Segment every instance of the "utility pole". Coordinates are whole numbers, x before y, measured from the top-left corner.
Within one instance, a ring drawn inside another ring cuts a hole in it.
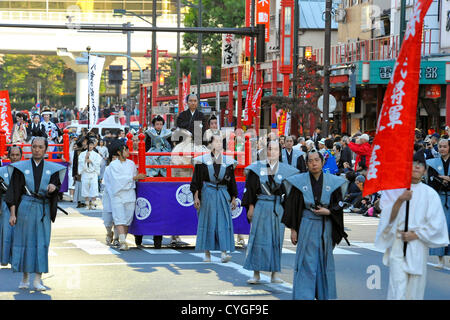
[[[200,93],[202,77],[202,60],[201,62],[202,56],[202,35],[200,32],[198,35],[198,78],[197,89],[198,101],[200,105]],[[199,0],[198,11],[199,9],[199,27],[202,28],[202,0]]]
[[[400,42],[400,48],[403,41],[404,35],[406,27],[406,0],[401,0],[400,17],[400,30],[399,34]]]
[[[251,23],[250,27],[253,29],[255,25],[255,9],[256,3],[255,5],[255,0],[252,0],[251,3],[251,16],[250,14],[251,19]],[[254,36],[251,37],[250,46],[250,53],[251,51],[250,58],[250,64],[252,68],[254,65]]]
[[[156,31],[152,31],[152,43],[151,72],[151,82],[156,82],[156,67],[157,69],[156,62],[156,53],[157,55],[156,48]],[[156,29],[156,20],[157,14],[156,16],[157,11],[156,0],[153,0],[152,7],[152,24]]]
[[[293,98],[297,98],[297,87],[296,83],[298,71],[299,50],[298,41],[299,18],[299,5],[298,0],[297,0],[295,1],[294,2],[294,29],[293,50],[293,80],[292,78],[293,88],[292,92],[293,94]]]
[[[181,73],[180,66],[180,32],[177,32],[177,47],[176,66],[176,74],[177,84],[178,86],[178,81],[180,78]],[[180,28],[180,19],[181,21],[180,11],[181,5],[180,0],[177,0],[177,28]]]
[[[325,32],[324,55],[324,59],[323,72],[324,76],[323,99],[323,125],[322,130],[325,138],[329,137],[328,136],[329,114],[329,103],[330,81],[330,58],[331,36],[331,18],[332,0],[326,0],[325,21]]]
[[[130,126],[131,98],[131,79],[132,75],[131,70],[131,61],[129,57],[131,56],[131,31],[127,31],[127,84],[127,89],[126,110],[126,122],[128,127]],[[130,22],[127,23],[123,25],[127,27],[128,27],[132,26]]]

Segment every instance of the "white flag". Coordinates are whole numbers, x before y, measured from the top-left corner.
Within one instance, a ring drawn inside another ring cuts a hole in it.
[[[284,135],[286,136],[290,135],[291,119],[291,112],[288,112],[286,116],[286,123]]]
[[[100,82],[105,59],[104,57],[100,57],[93,55],[89,55],[88,76],[88,81],[89,103],[89,128],[97,124],[99,117],[99,98]]]

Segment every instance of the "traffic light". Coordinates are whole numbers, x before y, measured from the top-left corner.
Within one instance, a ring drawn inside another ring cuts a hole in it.
[[[259,62],[265,62],[265,25],[263,24],[258,24],[257,27],[258,34],[256,40],[256,61]]]
[[[111,85],[120,84],[121,86],[123,79],[123,67],[120,65],[114,66],[112,64],[109,68],[108,73],[108,83]]]
[[[352,66],[350,75],[349,76],[349,97],[351,98],[356,97],[356,78],[355,67]]]

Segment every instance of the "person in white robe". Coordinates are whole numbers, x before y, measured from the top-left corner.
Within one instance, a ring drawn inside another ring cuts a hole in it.
[[[383,191],[380,203],[382,211],[374,245],[379,249],[384,250],[383,263],[390,268],[388,293],[387,300],[422,300],[424,297],[429,249],[448,245],[448,235],[446,219],[438,193],[427,185],[421,182],[426,170],[425,159],[422,152],[417,152],[414,156],[412,172],[412,182],[410,190],[404,189],[399,189]],[[409,201],[408,229],[405,233],[406,202]],[[404,246],[406,242],[406,256],[404,256]]]
[[[117,229],[114,225],[114,223],[112,215],[112,211],[111,198],[109,194],[107,189],[103,187],[102,203],[103,205],[102,217],[107,234],[105,240],[106,245],[110,245],[117,246],[119,245],[118,238],[118,233]],[[103,177],[103,186],[110,184],[110,166],[106,166]],[[117,160],[117,156],[113,156],[111,161]]]
[[[120,250],[128,250],[128,246],[126,242],[126,237],[128,233],[128,228],[132,221],[135,209],[136,195],[135,191],[136,185],[134,181],[147,178],[145,174],[138,174],[136,166],[134,162],[127,159],[129,155],[129,150],[127,146],[123,144],[121,144],[113,149],[112,155],[117,155],[118,159],[112,161],[108,167],[108,169],[105,186],[105,191],[109,195],[113,221],[119,235]]]
[[[88,150],[84,151],[79,155],[78,164],[78,172],[81,176],[82,190],[81,195],[85,198],[86,204],[90,211],[96,207],[94,203],[99,194],[98,185],[98,178],[100,174],[101,164],[102,159],[101,155],[94,151],[95,146],[95,142],[91,140],[88,143]]]

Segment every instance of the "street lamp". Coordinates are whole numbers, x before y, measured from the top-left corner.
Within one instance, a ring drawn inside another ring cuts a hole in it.
[[[212,67],[210,66],[206,66],[205,75],[206,79],[211,79],[212,75]]]
[[[281,60],[280,72],[283,74],[283,96],[289,96],[289,76],[293,71],[293,63],[292,59],[293,51],[293,38],[295,34],[293,29],[294,25],[293,17],[294,5],[294,0],[282,0],[281,3]]]

